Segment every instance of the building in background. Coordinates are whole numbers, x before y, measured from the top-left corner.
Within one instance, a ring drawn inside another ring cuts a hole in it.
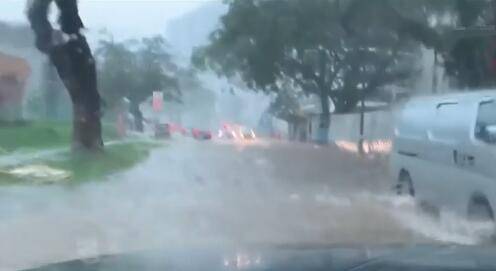
[[[0,52],[15,58],[23,59],[30,68],[30,73],[25,82],[25,94],[22,98],[22,107],[18,114],[24,119],[47,119],[51,113],[58,115],[53,119],[71,119],[71,105],[68,94],[54,70],[49,66],[51,66],[45,55],[41,54],[34,46],[34,38],[32,31],[28,25],[16,24],[9,24],[0,22]]]
[[[31,73],[31,69],[28,62],[24,59],[0,52],[0,120],[5,121],[14,121],[22,119],[22,104],[25,92],[26,83]]]

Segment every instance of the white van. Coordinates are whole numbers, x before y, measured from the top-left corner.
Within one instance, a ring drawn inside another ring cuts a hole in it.
[[[398,193],[414,196],[418,202],[437,209],[446,207],[474,219],[494,220],[494,208],[496,208],[496,91],[482,91],[415,98],[407,102],[396,116],[394,145],[391,157],[391,170],[397,184]]]

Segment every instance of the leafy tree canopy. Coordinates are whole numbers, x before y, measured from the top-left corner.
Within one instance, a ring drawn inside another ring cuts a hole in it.
[[[400,36],[395,26],[377,21],[377,23],[364,23],[363,19],[371,16],[356,17],[346,11],[354,6],[354,1],[322,0],[307,1],[303,0],[270,1],[254,0],[243,0],[241,1],[229,1],[229,12],[222,18],[220,28],[211,34],[211,45],[197,49],[192,59],[193,63],[199,68],[211,68],[220,75],[231,76],[240,75],[250,88],[277,92],[281,91],[281,81],[289,80],[293,87],[300,88],[307,93],[315,93],[321,97],[323,111],[330,107],[326,102],[328,97],[332,98],[338,112],[346,112],[354,109],[361,94],[372,96],[382,87],[389,84],[403,81],[416,71],[413,59],[417,57],[418,49],[410,36]],[[387,5],[388,1],[368,1],[378,11]],[[357,29],[361,31],[350,31]]]
[[[115,42],[111,40],[107,40],[101,41],[97,53],[99,60],[98,65],[100,88],[103,96],[109,106],[113,106],[125,97],[129,99],[133,107],[137,107],[142,102],[152,95],[153,91],[163,91],[165,98],[179,102],[181,101],[181,93],[176,76],[178,68],[174,63],[171,56],[168,52],[167,45],[164,39],[159,36],[149,38],[145,38],[137,42]]]

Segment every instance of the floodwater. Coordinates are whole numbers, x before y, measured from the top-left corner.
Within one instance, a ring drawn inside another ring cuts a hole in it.
[[[12,270],[72,259],[90,257],[101,254],[119,253],[148,248],[196,246],[240,246],[258,244],[310,244],[361,245],[446,243],[474,245],[482,241],[485,225],[475,225],[444,211],[438,220],[421,215],[412,199],[393,195],[385,161],[363,160],[330,147],[259,141],[248,144],[242,144],[172,140],[169,145],[154,151],[149,159],[138,167],[112,177],[104,182],[99,180],[80,186],[4,187],[0,192],[0,270]]]

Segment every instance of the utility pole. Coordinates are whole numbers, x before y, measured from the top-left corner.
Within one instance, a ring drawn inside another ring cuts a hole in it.
[[[363,89],[361,90],[360,105],[360,120],[359,135],[360,135],[358,144],[358,148],[359,154],[363,155],[364,153],[364,131],[365,111],[365,101],[364,103],[365,98],[365,94]]]
[[[327,62],[327,56],[326,52],[324,48],[319,48],[319,74],[318,83],[320,90],[321,109],[321,113],[319,123],[318,136],[317,140],[319,144],[325,145],[329,143],[330,114],[329,95],[326,82]]]
[[[437,54],[438,56],[437,50],[438,49],[434,48],[434,54],[432,74],[432,93],[436,94],[438,91],[437,86],[438,88],[438,75],[437,71],[438,63]]]

